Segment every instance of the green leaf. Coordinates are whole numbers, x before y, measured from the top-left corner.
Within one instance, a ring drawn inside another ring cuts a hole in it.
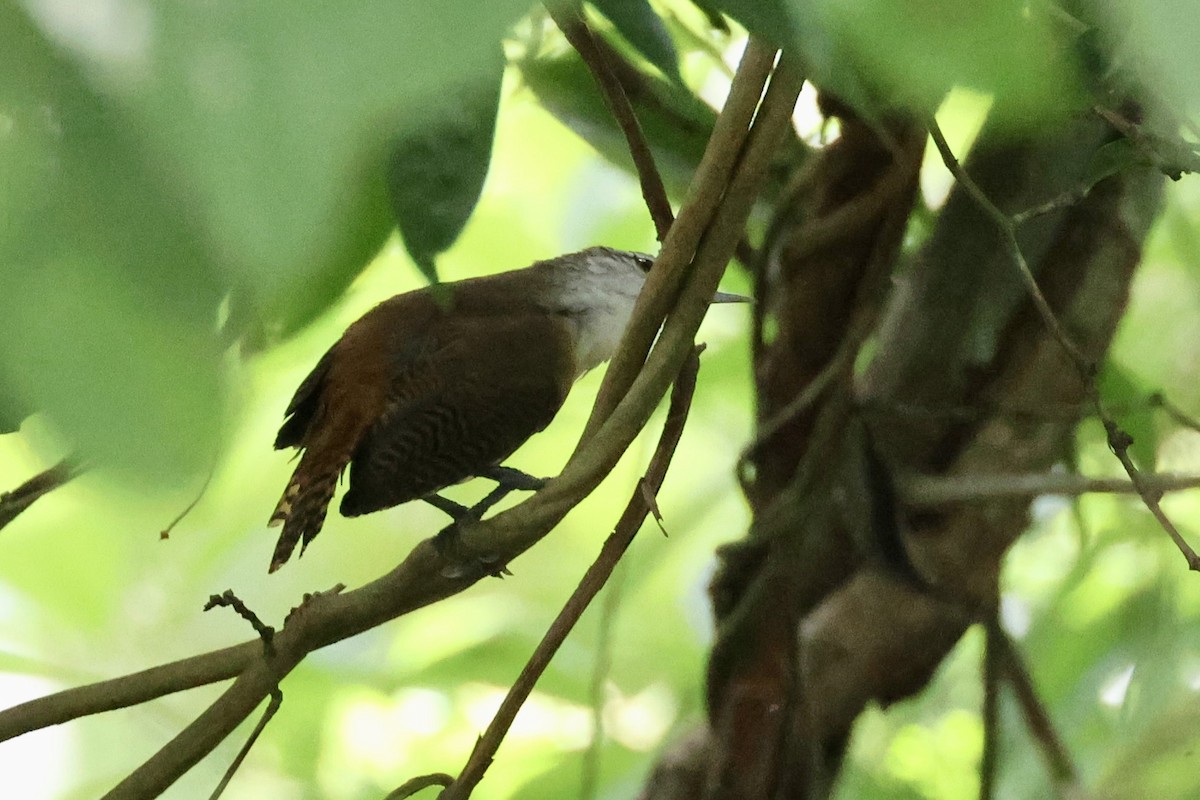
[[[393,145],[388,166],[388,182],[393,207],[403,240],[413,260],[430,282],[437,282],[434,258],[453,244],[466,224],[480,196],[490,162],[505,62],[502,51],[493,46],[493,56],[488,69],[472,76],[472,80],[450,92],[436,104],[419,127],[414,126],[399,137]]]
[[[678,66],[678,56],[672,39],[662,20],[654,11],[647,0],[594,0],[594,4],[614,25],[623,37],[643,56],[666,76],[674,81],[683,83]]]
[[[219,269],[189,214],[189,197],[145,150],[125,115],[102,101],[73,66],[64,62],[22,14],[8,4],[0,5],[0,107],[11,123],[0,149],[0,172],[9,177],[4,188],[5,236],[0,242],[0,406],[44,411],[80,452],[106,465],[130,468],[143,480],[168,480],[193,471],[212,458],[216,433],[221,427],[220,353],[215,334]]]
[[[771,43],[790,45],[801,58],[815,84],[872,117],[894,106],[931,114],[951,88],[960,86],[993,96],[992,117],[1014,130],[1043,125],[1069,115],[1082,106],[1084,96],[1072,44],[1077,31],[1060,25],[1049,9],[1019,0],[982,0],[972,3],[911,2],[907,0],[846,0],[837,3],[759,2],[752,0],[727,0],[715,4]]]
[[[370,259],[393,227],[387,196],[386,168],[394,140],[421,128],[479,74],[494,75],[496,45],[529,6],[516,0],[483,3],[447,0],[433,14],[424,4],[372,0],[346,5],[309,0],[212,0],[200,3],[171,0],[115,21],[114,45],[72,34],[70,21],[47,15],[44,24],[101,90],[103,103],[120,109],[125,130],[137,132],[146,153],[156,160],[159,174],[187,197],[175,210],[188,218],[218,259],[224,285],[236,289],[249,314],[277,335],[292,331],[328,305]]]
[[[648,74],[638,74],[641,81],[636,91],[630,93],[630,100],[669,192],[677,196],[682,195],[702,155],[717,114],[681,85]],[[626,141],[586,66],[573,50],[562,54],[527,60],[519,65],[524,79],[543,107],[610,161],[627,170],[634,170]]]
[[[704,4],[699,6],[711,17],[713,12],[722,12],[735,19],[754,35],[779,48],[797,39],[796,16],[791,9],[787,0],[705,0]]]
[[[0,393],[0,435],[13,433],[18,431],[24,419],[28,415],[19,411],[17,406],[11,400]]]

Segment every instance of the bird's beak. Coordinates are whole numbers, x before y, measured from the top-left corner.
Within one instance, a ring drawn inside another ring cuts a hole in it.
[[[717,291],[711,301],[712,304],[725,303],[751,303],[752,299],[742,295]]]

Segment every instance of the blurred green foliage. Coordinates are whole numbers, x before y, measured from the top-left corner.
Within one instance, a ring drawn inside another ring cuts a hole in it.
[[[19,434],[0,437],[0,490],[14,485],[71,450],[98,467],[42,501],[0,534],[0,705],[250,638],[248,627],[229,612],[199,613],[206,596],[231,586],[263,618],[276,624],[306,591],[369,581],[442,523],[435,511],[410,506],[351,521],[336,516],[305,559],[264,580],[273,537],[264,524],[292,466],[269,446],[293,387],[347,324],[381,299],[423,281],[393,237],[394,212],[421,220],[420,193],[446,191],[447,223],[417,222],[446,280],[505,269],[596,242],[649,251],[654,237],[633,180],[609,162],[623,163],[620,141],[585,73],[552,36],[526,20],[510,36],[540,56],[507,73],[491,153],[490,102],[445,115],[468,86],[496,91],[495,44],[526,8],[519,3],[359,4],[352,7],[284,0],[78,4],[0,1],[0,432],[27,418]],[[647,441],[552,536],[512,565],[515,573],[314,656],[284,682],[285,704],[225,795],[230,798],[377,798],[413,774],[459,769],[481,727],[614,522],[648,455]],[[1039,500],[1031,532],[1013,548],[1005,578],[1004,621],[1022,645],[1044,698],[1091,787],[1103,798],[1191,798],[1200,793],[1200,774],[1191,768],[1200,672],[1200,589],[1169,542],[1134,499]],[[735,455],[749,434],[752,403],[743,309],[717,308],[706,323],[702,377],[691,421],[660,501],[669,538],[647,526],[617,580],[609,670],[599,681],[603,722],[599,797],[633,797],[657,751],[701,718],[703,662],[711,631],[705,589],[714,546],[743,532],[747,515],[732,478]],[[779,41],[798,41],[815,75],[867,105],[884,95],[933,109],[952,86],[986,99],[973,107],[1032,125],[1078,104],[1075,68],[1055,18],[1008,0],[966,6],[865,0],[829,4],[711,3]],[[1138,441],[1138,460],[1165,470],[1200,472],[1197,433],[1138,403],[1158,390],[1189,413],[1200,413],[1200,189],[1187,180],[1172,187],[1105,376],[1105,391]],[[971,631],[922,697],[862,717],[839,793],[844,798],[971,798],[978,782],[981,635]],[[221,689],[211,687],[0,743],[0,775],[26,799],[97,797],[192,719]],[[556,658],[476,796],[575,797],[589,740],[601,618],[593,608]],[[728,80],[710,50],[734,60],[741,36],[707,32],[705,15],[686,3],[653,3],[668,13],[674,48],[630,33],[647,5],[611,2],[600,11],[667,80],[650,81],[644,123],[675,191],[683,189],[715,113],[683,88],[711,98]],[[1128,63],[1189,103],[1195,55],[1181,1],[1126,8]],[[1003,698],[1000,797],[1046,798],[1051,784],[1011,697]],[[513,464],[542,475],[557,471],[581,430],[599,375],[583,380],[554,424],[520,451]],[[385,167],[399,142],[450,126],[466,137],[436,152],[401,209],[393,209]],[[206,797],[242,742],[236,735],[168,792],[170,798]],[[1119,473],[1096,424],[1080,429],[1078,467],[1091,475]],[[1166,510],[1194,537],[1200,502],[1191,494],[1167,498]],[[158,532],[191,500],[215,458],[214,479],[197,508],[162,542]],[[977,130],[979,120],[966,113],[943,120],[946,131]],[[453,186],[439,178],[456,158],[468,164]],[[939,166],[922,181],[936,204]],[[727,288],[745,291],[744,276],[730,274]],[[470,484],[452,491],[461,500],[479,495]],[[606,152],[603,161],[570,130]]]

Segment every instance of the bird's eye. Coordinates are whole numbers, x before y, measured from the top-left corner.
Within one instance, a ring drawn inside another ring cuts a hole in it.
[[[654,258],[640,254],[635,255],[635,260],[638,266],[644,271],[649,271],[649,270],[653,264]]]

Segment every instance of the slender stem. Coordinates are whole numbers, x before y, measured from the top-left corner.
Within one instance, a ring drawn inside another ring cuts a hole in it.
[[[775,59],[775,51],[752,39],[748,45],[679,214],[667,237],[638,299],[618,350],[608,367],[579,447],[592,438],[628,391],[640,371],[667,314],[674,304],[701,239],[707,229],[728,186]]]
[[[282,704],[283,698],[282,692],[277,689],[271,694],[269,702],[262,716],[245,743],[225,773],[212,794],[209,800],[218,800],[223,793],[266,726],[275,715]]]
[[[992,641],[995,645],[1005,676],[1014,689],[1027,725],[1037,741],[1049,765],[1054,779],[1059,788],[1078,788],[1078,773],[1070,754],[1054,726],[1050,715],[1038,695],[1032,679],[1016,646],[1004,631],[997,626]],[[1077,792],[1067,791],[1062,794],[1068,797],[1079,796]]]
[[[137,705],[170,694],[234,678],[263,653],[261,641],[256,639],[238,645],[162,665],[121,677],[70,689],[23,703],[0,711],[0,743],[22,734],[90,715]]]
[[[216,468],[214,464],[209,470],[204,481],[191,501],[182,509],[180,513],[169,522],[160,532],[160,539],[168,539],[171,533],[180,522],[197,506],[204,496],[214,476]]]
[[[934,507],[957,503],[1007,498],[1029,498],[1046,495],[1076,496],[1091,493],[1119,493],[1138,494],[1140,489],[1130,480],[1121,478],[1094,478],[1075,474],[1039,473],[1012,473],[937,475],[910,475],[897,477],[897,488],[906,504],[916,507]],[[1143,489],[1157,494],[1200,487],[1200,475],[1176,474],[1157,474],[1143,477]]]
[[[600,605],[599,624],[595,648],[596,654],[594,661],[589,689],[589,704],[591,712],[592,730],[588,745],[581,758],[579,800],[596,800],[602,757],[606,742],[604,720],[606,686],[612,665],[613,629],[622,594],[623,578],[628,569],[622,569],[610,582]],[[644,497],[649,489],[639,481]]]
[[[999,743],[999,681],[1001,673],[1001,661],[998,622],[994,615],[985,626],[986,636],[983,672],[983,691],[982,720],[984,732],[983,752],[981,758],[979,800],[992,800],[994,793]]]
[[[979,207],[997,226],[1006,249],[1020,272],[1036,308],[1044,323],[1086,380],[1090,381],[1095,373],[1095,364],[1084,356],[1065,331],[1041,290],[1021,250],[1016,234],[1016,227],[1011,218],[998,208],[961,165],[950,148],[940,128],[933,118],[928,118],[927,125],[930,135],[945,165],[957,181],[971,196]]]
[[[459,777],[440,794],[439,800],[465,800],[484,775],[517,714],[551,660],[590,603],[607,581],[644,521],[650,509],[647,494],[654,497],[660,489],[682,433],[694,390],[699,363],[697,347],[685,364],[675,383],[670,411],[657,448],[645,475],[629,501],[614,531],[605,542],[597,558],[589,568],[511,687],[485,732],[481,735]]]
[[[1106,430],[1109,447],[1121,463],[1142,501],[1184,556],[1190,570],[1200,571],[1200,557],[1161,508],[1159,501],[1161,494],[1137,467],[1128,452],[1133,440],[1116,422],[1106,410],[1096,384],[1096,365],[1084,355],[1070,339],[1039,287],[1020,248],[1014,221],[995,205],[962,167],[952,152],[936,122],[929,117],[927,127],[946,167],[982,210],[998,227],[1006,249],[1026,284],[1035,306],[1048,329],[1078,370],[1085,392]]]
[[[0,528],[4,527],[35,502],[46,494],[63,485],[83,471],[69,459],[63,459],[53,466],[34,476],[11,491],[0,493]]]
[[[643,197],[655,226],[658,240],[663,242],[674,220],[674,215],[662,180],[631,103],[623,86],[605,57],[578,6],[548,2],[546,7],[551,17],[588,67],[599,86],[612,114],[624,134],[638,175]]]

